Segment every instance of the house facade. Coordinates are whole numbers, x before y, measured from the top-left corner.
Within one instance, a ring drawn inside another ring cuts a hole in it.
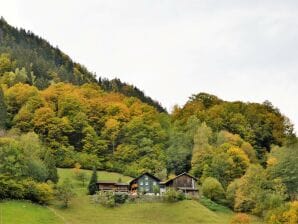
[[[192,195],[194,196],[198,194],[197,182],[197,178],[196,178],[192,176],[187,173],[183,173],[175,177],[164,182],[160,182],[160,192],[161,194],[165,193],[168,188],[174,188],[175,190],[179,190],[185,193],[186,194]]]
[[[136,178],[131,181],[130,180],[129,186],[130,184],[130,193],[134,195],[135,194],[141,193],[148,194],[154,194],[159,188],[160,179],[149,173],[143,173],[143,174]]]
[[[129,191],[129,184],[127,183],[121,183],[109,181],[98,181],[97,183],[97,187],[99,191],[110,191],[122,193],[128,193]]]
[[[152,195],[156,193],[163,194],[170,188],[184,192],[186,194],[194,196],[198,194],[197,182],[196,178],[187,173],[183,173],[179,175],[164,182],[161,182],[158,178],[151,174],[146,172],[136,178],[132,180],[128,183],[121,183],[109,181],[97,181],[98,191],[110,191],[122,193],[128,193],[132,195],[143,194],[147,194]]]

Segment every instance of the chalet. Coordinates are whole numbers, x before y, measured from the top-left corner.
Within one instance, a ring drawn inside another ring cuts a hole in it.
[[[127,193],[129,192],[129,184],[127,183],[121,183],[110,181],[98,181],[97,184],[98,190],[101,191],[109,191]]]
[[[130,188],[130,192],[132,195],[136,195],[137,193],[154,194],[155,192],[155,188],[159,189],[159,187],[160,179],[151,174],[146,172],[134,179],[129,182]]]
[[[175,177],[164,182],[160,182],[160,193],[163,194],[166,190],[168,188],[173,188],[177,190],[180,190],[186,194],[192,195],[196,195],[198,194],[197,183],[196,185],[197,180],[198,179],[192,176],[187,173],[183,173]]]

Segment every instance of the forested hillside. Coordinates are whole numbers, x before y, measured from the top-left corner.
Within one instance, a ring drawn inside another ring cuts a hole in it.
[[[55,184],[58,180],[56,167],[66,167],[71,168],[79,164],[82,168],[114,171],[134,177],[146,171],[150,172],[163,180],[183,172],[189,172],[197,178],[202,194],[214,202],[225,205],[238,212],[247,212],[271,219],[276,223],[289,212],[295,211],[297,205],[298,173],[298,151],[297,139],[293,131],[293,126],[287,117],[268,101],[261,104],[245,102],[228,102],[208,93],[201,93],[191,96],[184,106],[174,108],[171,114],[166,113],[162,107],[138,89],[119,80],[98,79],[84,67],[74,62],[57,48],[53,48],[49,43],[29,32],[13,28],[2,17],[0,24],[0,199],[7,198],[27,199],[40,203],[47,203],[52,200]]]
[[[12,85],[19,81],[27,83],[35,86],[39,89],[44,89],[53,83],[64,82],[68,82],[77,85],[81,85],[85,83],[98,83],[105,91],[113,91],[123,93],[124,95],[137,97],[144,102],[155,107],[161,112],[165,112],[165,109],[157,102],[153,100],[136,87],[122,82],[118,79],[111,80],[99,78],[98,80],[94,73],[90,72],[82,65],[73,61],[69,56],[64,53],[57,47],[51,46],[49,42],[36,35],[31,32],[24,29],[17,29],[11,26],[1,16],[0,23],[0,54],[4,54],[0,63],[11,61],[11,67],[4,67],[2,72],[5,71],[10,71],[6,73],[3,78],[8,85]]]

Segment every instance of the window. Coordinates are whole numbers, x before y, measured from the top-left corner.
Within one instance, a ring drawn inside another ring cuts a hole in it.
[[[149,185],[149,183],[147,182],[145,182],[145,185]]]
[[[155,180],[153,183],[154,187],[156,184]]]
[[[149,192],[149,188],[147,186],[146,188],[146,192]]]
[[[148,176],[145,176],[145,180],[148,180]]]
[[[141,180],[140,185],[143,185],[143,182]]]

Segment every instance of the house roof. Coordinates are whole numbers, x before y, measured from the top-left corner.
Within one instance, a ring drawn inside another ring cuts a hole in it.
[[[121,186],[126,186],[130,184],[126,183],[120,183],[113,181],[98,181],[97,184],[111,184]]]
[[[164,182],[159,183],[162,184],[166,184],[175,179],[181,176],[186,175],[192,178],[197,181],[198,179],[191,175],[185,172],[183,173],[182,173]]]
[[[142,174],[137,177],[129,182],[130,184],[134,181],[138,180],[140,178],[145,175],[147,175],[151,177],[157,181],[160,182],[160,179],[151,174],[147,172],[146,172]]]

